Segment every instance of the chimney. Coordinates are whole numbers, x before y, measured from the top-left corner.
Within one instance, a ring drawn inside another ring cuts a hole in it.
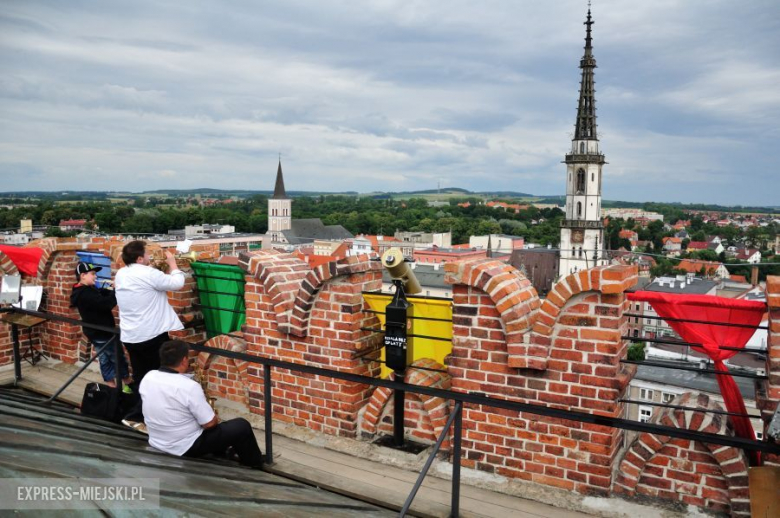
[[[754,265],[751,269],[751,283],[754,287],[758,285],[758,267]]]

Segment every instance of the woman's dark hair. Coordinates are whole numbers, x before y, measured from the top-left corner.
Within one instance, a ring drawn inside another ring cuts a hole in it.
[[[160,363],[162,367],[167,367],[172,368],[177,366],[181,363],[182,359],[188,356],[190,350],[188,343],[181,340],[172,340],[164,343],[162,345],[159,352],[160,358]]]
[[[125,265],[129,265],[134,264],[145,255],[146,249],[146,244],[144,241],[137,240],[127,243],[122,250],[122,259]]]

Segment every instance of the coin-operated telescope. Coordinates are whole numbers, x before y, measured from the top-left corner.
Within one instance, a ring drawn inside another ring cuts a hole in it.
[[[413,305],[406,300],[406,293],[415,294],[421,292],[421,287],[415,276],[413,271],[406,262],[400,249],[396,248],[391,248],[382,255],[381,262],[388,272],[396,289],[392,300],[386,307],[385,312],[386,320],[384,343],[386,365],[394,371],[396,381],[404,381],[406,367],[413,361],[413,342],[408,341],[407,328]],[[405,391],[396,389],[394,393],[394,442],[396,446],[404,446],[404,405]]]
[[[410,316],[412,304],[407,301],[406,294],[415,294],[421,292],[421,287],[409,265],[405,260],[400,249],[396,248],[391,248],[384,253],[381,258],[382,265],[386,268],[396,289],[393,299],[386,307],[386,325],[384,342],[387,366],[395,371],[396,375],[402,374],[413,358],[413,351],[407,339],[407,322]]]

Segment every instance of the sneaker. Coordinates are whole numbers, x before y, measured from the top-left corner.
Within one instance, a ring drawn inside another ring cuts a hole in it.
[[[133,394],[133,392],[132,388],[128,385],[123,385],[122,392],[126,394]]]

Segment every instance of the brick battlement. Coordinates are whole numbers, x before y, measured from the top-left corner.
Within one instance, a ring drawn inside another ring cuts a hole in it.
[[[621,363],[626,356],[627,312],[629,305],[624,293],[637,282],[637,269],[632,266],[601,266],[559,279],[546,298],[541,300],[529,281],[517,270],[493,259],[477,259],[445,264],[446,279],[452,286],[452,351],[442,365],[430,358],[418,358],[407,372],[406,382],[612,417],[625,416],[624,398],[636,367]],[[465,404],[463,427],[463,465],[474,469],[588,495],[635,497],[670,500],[736,516],[748,516],[745,455],[739,450],[643,434],[629,434],[617,429]],[[368,311],[361,292],[381,289],[381,266],[365,257],[353,257],[312,268],[291,254],[264,250],[240,255],[239,265],[245,272],[246,325],[239,336],[218,336],[206,342],[209,346],[374,377],[381,375],[377,352],[382,336],[362,329],[380,327],[376,315]],[[328,434],[366,440],[391,431],[394,409],[390,390],[276,369],[272,371],[273,418]],[[67,316],[77,316],[67,303],[78,249],[104,252],[112,258],[112,271],[120,267],[122,240],[83,241],[46,239],[35,244],[45,249],[38,281],[47,290],[47,310]],[[198,359],[213,395],[246,404],[251,412],[263,413],[263,367],[201,353]],[[780,277],[770,277],[767,288],[770,316],[768,379],[759,383],[757,401],[767,421],[780,399]],[[407,393],[405,412],[405,430],[412,440],[431,443],[440,435],[452,408],[450,401]],[[81,336],[79,327],[47,322],[32,335],[46,352],[63,361],[78,361]],[[690,430],[732,434],[731,425],[720,415],[659,408],[652,421]],[[180,334],[188,340],[202,340],[197,289],[186,266],[187,289],[169,295],[173,305],[190,327]],[[698,393],[681,394],[675,404],[703,409],[720,409],[717,403]],[[0,327],[0,363],[11,362],[8,325]],[[13,266],[0,253],[0,269],[13,274]],[[206,248],[202,255],[216,257],[218,249]],[[776,457],[765,456],[766,464],[779,464]]]

